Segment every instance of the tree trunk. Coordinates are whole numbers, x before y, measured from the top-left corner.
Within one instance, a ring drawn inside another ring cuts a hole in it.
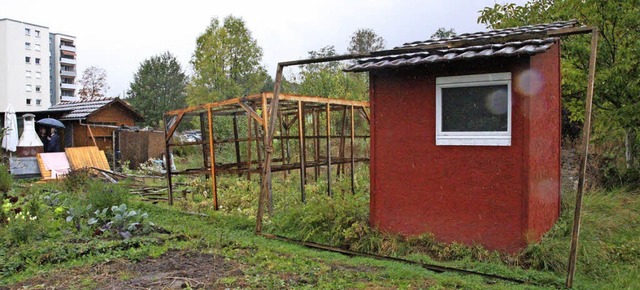
[[[626,165],[628,169],[633,167],[634,163],[635,147],[636,137],[636,133],[635,128],[628,128],[626,129],[625,130],[625,157]]]

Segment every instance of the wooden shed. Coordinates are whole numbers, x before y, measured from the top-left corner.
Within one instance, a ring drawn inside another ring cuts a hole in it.
[[[577,23],[570,21],[461,35],[450,38],[409,43],[397,48],[398,54],[361,60],[349,67],[348,71],[368,71],[370,76],[371,132],[370,174],[371,178],[370,224],[385,231],[407,235],[431,233],[440,241],[482,245],[489,249],[514,252],[537,240],[553,226],[560,213],[561,72],[559,38],[535,38],[536,33],[574,27]],[[432,51],[410,52],[414,46],[433,46]]]
[[[66,126],[64,138],[65,138],[65,147],[93,146],[95,142],[99,149],[107,152],[111,152],[113,148],[113,133],[119,126],[134,126],[135,122],[144,120],[143,116],[132,107],[125,101],[119,98],[108,98],[104,97],[70,102],[61,102],[49,108],[49,112],[60,112],[61,114],[59,118]]]

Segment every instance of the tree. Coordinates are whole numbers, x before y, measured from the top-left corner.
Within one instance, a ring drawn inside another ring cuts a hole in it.
[[[372,29],[366,28],[360,28],[353,33],[348,47],[348,51],[353,54],[360,53],[364,53],[382,50],[385,49],[386,44],[384,39],[376,34]]]
[[[457,35],[454,29],[452,28],[447,30],[446,28],[442,27],[440,27],[436,32],[431,35],[431,39],[436,39],[447,38],[452,37]]]
[[[99,67],[95,66],[91,66],[83,71],[83,74],[79,82],[82,87],[79,92],[80,98],[84,100],[92,98],[104,97],[109,87],[107,83],[107,74],[105,70]]]
[[[603,1],[591,0],[533,0],[521,6],[510,3],[502,5],[498,4],[481,10],[478,22],[486,24],[489,28],[500,28],[528,24],[549,22],[559,20],[576,19],[582,24],[594,26],[599,29],[600,38],[598,50],[596,81],[594,98],[595,114],[602,118],[595,118],[594,135],[609,140],[613,137],[620,137],[615,132],[620,130],[626,140],[625,153],[628,168],[635,164],[632,157],[636,155],[635,150],[637,142],[637,129],[640,125],[640,77],[640,16],[640,7],[637,0]],[[585,36],[576,36],[564,40],[562,48],[563,101],[570,112],[572,119],[583,119],[583,103],[587,78],[589,38]]]
[[[265,88],[265,84],[272,83],[271,78],[260,64],[262,57],[262,50],[255,39],[251,36],[251,32],[247,29],[243,20],[232,16],[226,16],[221,24],[217,18],[213,18],[203,34],[197,38],[195,51],[191,61],[194,72],[193,78],[187,88],[187,101],[190,105],[194,105],[221,100],[259,92]]]
[[[134,81],[130,84],[130,88],[127,92],[130,104],[145,116],[144,125],[156,127],[160,126],[162,118],[164,112],[174,109],[180,108],[186,106],[185,97],[185,89],[187,82],[187,78],[175,56],[169,52],[165,52],[143,61],[134,75]]]

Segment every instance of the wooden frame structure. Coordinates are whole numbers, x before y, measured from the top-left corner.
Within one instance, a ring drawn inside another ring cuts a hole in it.
[[[169,204],[173,204],[173,175],[190,174],[204,175],[210,178],[214,208],[219,209],[216,180],[216,176],[222,174],[246,174],[250,180],[252,173],[259,173],[262,181],[271,183],[270,176],[265,177],[266,156],[278,150],[280,156],[272,160],[275,164],[269,167],[269,172],[283,172],[288,175],[291,170],[313,168],[313,173],[317,181],[322,167],[326,167],[327,191],[331,196],[331,167],[336,166],[338,176],[347,172],[346,167],[350,167],[351,186],[354,191],[354,168],[356,162],[368,162],[368,156],[356,156],[355,139],[369,139],[368,127],[364,130],[367,134],[357,134],[357,123],[369,124],[369,102],[296,95],[281,95],[277,115],[273,115],[266,109],[273,99],[273,93],[263,93],[170,111],[164,114],[165,125],[165,144],[166,156],[170,156],[173,147],[202,145],[203,167],[176,171],[167,166],[167,177],[169,193]],[[186,116],[199,116],[200,129],[202,140],[193,142],[179,142],[175,136],[176,130]],[[233,138],[222,138],[217,134],[213,118],[231,118]],[[234,148],[235,160],[226,163],[216,160],[216,148],[224,144],[232,144]],[[280,141],[277,149],[267,145],[267,126],[270,119],[279,123],[279,134],[272,138]],[[307,179],[307,170],[300,170],[300,189],[302,202],[306,201],[305,186]],[[244,128],[239,125],[241,117],[247,119]],[[340,130],[338,134],[331,132],[332,124]],[[272,196],[269,190],[269,210],[272,210]],[[240,137],[241,129],[245,128],[246,137]],[[322,156],[321,144],[323,140],[326,145]],[[355,122],[358,114],[365,121]],[[310,146],[313,154],[306,156]],[[321,126],[326,130],[323,135],[320,130]],[[244,147],[245,155],[241,154],[241,147]],[[254,142],[256,160],[253,158]],[[336,118],[331,115],[341,115]],[[170,164],[169,157],[166,164]]]

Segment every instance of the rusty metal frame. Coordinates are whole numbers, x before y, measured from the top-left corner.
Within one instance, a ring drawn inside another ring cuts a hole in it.
[[[301,179],[300,188],[302,202],[306,201],[305,187],[306,183],[306,172],[303,168],[327,166],[327,173],[331,172],[330,165],[339,166],[350,163],[353,172],[354,162],[368,162],[368,157],[354,157],[352,152],[350,158],[328,156],[322,160],[307,160],[305,146],[307,139],[335,138],[368,139],[368,135],[355,135],[352,128],[350,137],[344,134],[331,136],[319,134],[307,135],[305,127],[305,115],[322,107],[327,111],[334,110],[366,110],[369,106],[369,102],[289,94],[281,95],[280,109],[276,115],[271,115],[268,107],[273,101],[274,93],[262,93],[248,96],[169,111],[164,114],[165,125],[165,142],[166,164],[172,164],[170,159],[172,148],[193,145],[202,146],[203,166],[179,171],[172,170],[171,166],[167,166],[168,199],[170,204],[174,203],[172,178],[176,175],[204,175],[210,179],[213,205],[217,211],[219,207],[216,179],[220,174],[246,174],[250,180],[252,173],[260,173],[261,183],[271,183],[270,176],[271,172],[286,172],[299,169]],[[285,154],[284,145],[278,150],[282,156],[277,159],[268,159],[279,164],[269,166],[269,175],[265,172],[267,158],[274,150],[267,145],[266,133],[270,122],[280,121],[281,130],[277,136],[272,135],[272,139],[281,140],[281,144],[295,140],[301,143],[298,149],[299,162],[291,162],[290,154]],[[195,142],[181,142],[174,137],[178,127],[187,116],[196,116],[200,118],[200,131],[204,140]],[[214,121],[220,117],[233,118],[233,139],[224,139],[216,134]],[[216,146],[233,142],[235,161],[231,163],[223,163],[216,160]],[[246,136],[240,136],[239,126],[241,118],[246,118]],[[272,195],[270,191],[264,196],[269,200],[267,209],[272,210]],[[289,129],[296,127],[299,136],[290,136]],[[257,160],[252,160],[254,141],[257,149]],[[242,157],[240,143],[246,144],[246,151]],[[329,148],[329,152],[333,151],[340,152],[340,156],[345,156],[342,147],[336,151]],[[368,125],[368,120],[363,118],[361,124]],[[353,128],[354,120],[350,120]],[[327,179],[331,188],[330,178]],[[291,120],[287,121],[288,116]]]

